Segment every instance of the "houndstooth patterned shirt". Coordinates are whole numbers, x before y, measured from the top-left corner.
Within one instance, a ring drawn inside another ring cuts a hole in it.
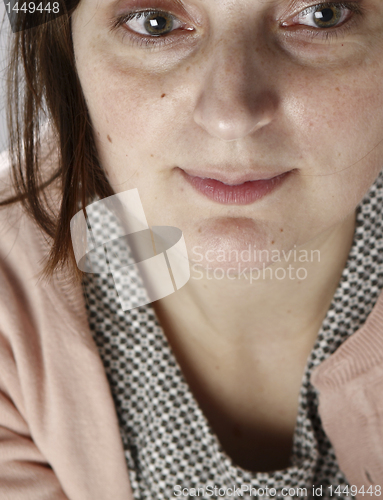
[[[102,359],[116,407],[133,492],[135,500],[167,500],[181,496],[175,485],[187,488],[191,496],[203,498],[233,498],[224,494],[226,488],[248,486],[254,488],[275,488],[278,497],[283,488],[307,488],[307,498],[312,498],[312,487],[323,486],[323,499],[331,498],[327,486],[346,488],[347,482],[338,465],[332,446],[322,428],[318,412],[318,396],[309,379],[313,369],[332,354],[345,340],[363,325],[376,302],[383,285],[383,173],[381,173],[357,209],[356,227],[352,246],[338,286],[307,363],[302,383],[290,466],[286,469],[267,473],[250,472],[236,465],[224,451],[188,386],[151,305],[126,311],[121,309],[111,274],[86,274],[83,283],[90,328]],[[131,295],[140,295],[140,281],[134,277],[126,285]],[[242,498],[271,498],[267,495],[257,497],[245,491]],[[352,498],[342,492],[337,498]],[[222,488],[221,493],[209,488]]]

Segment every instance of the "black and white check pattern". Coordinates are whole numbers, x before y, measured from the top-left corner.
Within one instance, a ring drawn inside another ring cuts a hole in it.
[[[345,487],[348,483],[338,466],[333,449],[322,428],[317,409],[317,394],[310,382],[311,370],[332,354],[344,341],[364,324],[383,287],[383,173],[381,173],[357,209],[357,223],[352,247],[339,284],[308,361],[301,388],[297,421],[290,467],[284,470],[268,473],[249,472],[236,465],[224,451],[189,388],[153,310],[149,305],[124,312],[120,306],[111,274],[99,275],[87,274],[83,282],[90,327],[102,358],[115,403],[135,500],[168,500],[174,497],[174,485],[180,485],[184,488],[198,488],[214,485],[227,488],[236,485],[249,484],[254,488],[308,487],[308,499],[313,486],[323,485],[324,499],[331,498],[326,494],[328,485]],[[125,284],[133,295],[140,294],[137,276]],[[108,224],[104,223],[105,228],[110,229]],[[348,498],[342,495],[336,498]]]

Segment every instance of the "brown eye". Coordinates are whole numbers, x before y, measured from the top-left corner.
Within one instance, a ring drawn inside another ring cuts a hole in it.
[[[283,26],[302,25],[318,28],[333,28],[347,21],[357,10],[353,4],[333,4],[327,3],[325,4],[320,4],[309,7],[297,14],[294,18],[289,21],[282,23]]]
[[[163,35],[168,33],[172,31],[174,23],[172,16],[165,14],[156,13],[152,14],[145,19],[144,26],[148,33],[152,35]]]
[[[163,36],[183,26],[182,22],[169,13],[158,11],[145,11],[134,13],[126,22],[127,27],[131,30],[142,35],[157,36]]]
[[[318,27],[323,28],[327,28],[336,26],[339,22],[342,16],[342,10],[335,6],[330,6],[328,7],[319,7],[314,11],[313,15],[314,21]]]

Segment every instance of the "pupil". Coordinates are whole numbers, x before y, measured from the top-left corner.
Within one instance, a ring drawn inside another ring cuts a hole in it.
[[[322,22],[327,23],[333,20],[334,14],[333,10],[330,8],[323,8],[322,10],[315,13],[315,17],[321,21]]]
[[[162,31],[166,29],[168,24],[168,20],[165,18],[161,16],[158,16],[154,18],[149,20],[149,23],[152,30],[157,31]]]

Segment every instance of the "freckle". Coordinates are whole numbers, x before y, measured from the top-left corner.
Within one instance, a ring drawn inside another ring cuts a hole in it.
[[[153,154],[150,155],[153,159],[154,155]]]
[[[199,228],[198,231],[200,234],[202,232],[201,228]]]
[[[291,314],[291,310],[287,310],[288,315],[290,312]]]
[[[336,87],[336,90],[339,91],[340,91],[339,87]]]
[[[164,92],[161,96],[161,98],[164,98],[166,95]]]
[[[107,138],[110,143],[112,143],[112,140],[110,136],[108,135],[107,134]]]
[[[271,244],[274,244],[276,242],[273,240],[272,239]]]
[[[281,227],[280,232],[283,232],[283,229]]]
[[[219,370],[219,366],[215,366],[215,369],[218,370]]]
[[[190,70],[190,66],[189,65],[186,69],[186,73],[187,72]]]

